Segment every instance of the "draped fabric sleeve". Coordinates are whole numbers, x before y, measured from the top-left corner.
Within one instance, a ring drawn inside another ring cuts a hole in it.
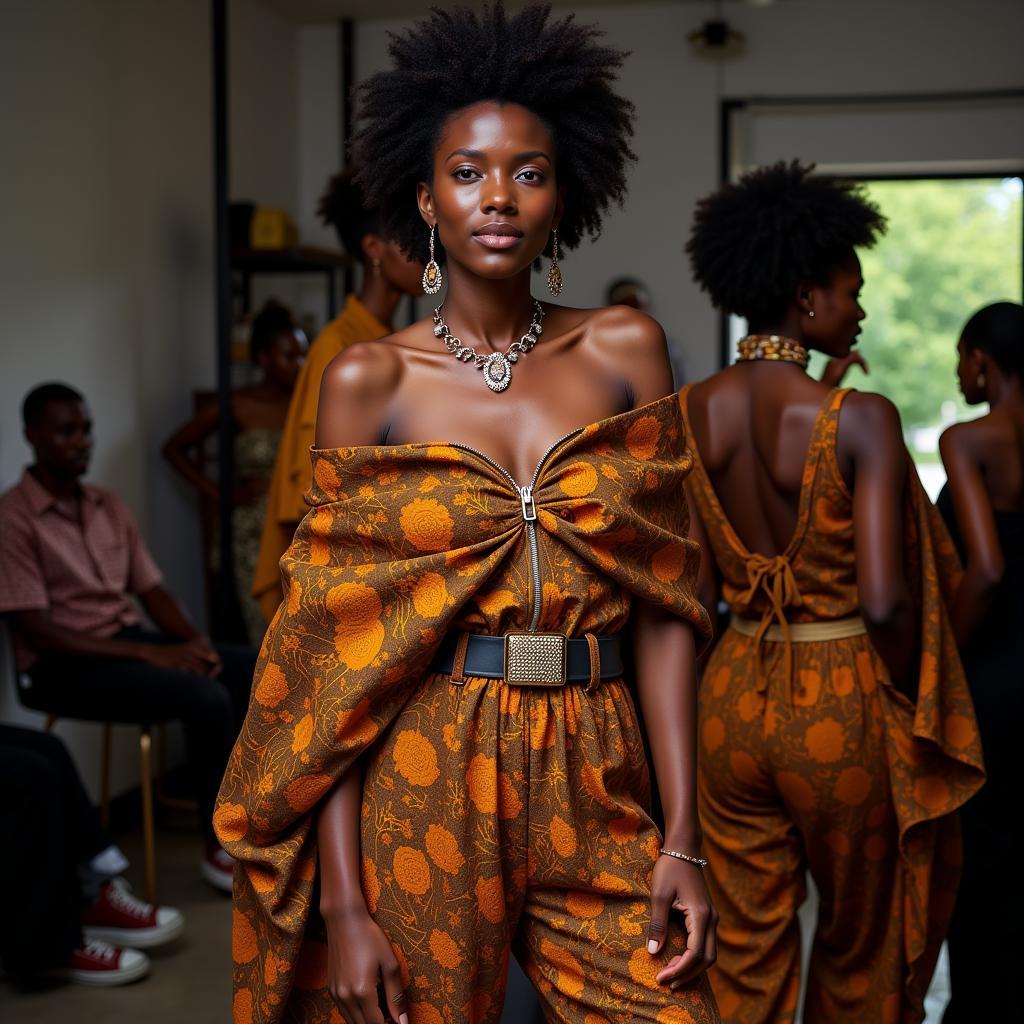
[[[890,781],[906,875],[904,898],[908,993],[914,1005],[921,1006],[952,910],[948,894],[956,890],[960,859],[959,824],[955,811],[980,789],[985,779],[981,746],[971,699],[947,612],[961,577],[959,560],[940,515],[928,498],[911,463],[904,506],[904,570],[920,620],[920,658],[916,700],[913,705],[885,679],[885,741],[889,751]]]
[[[540,527],[570,548],[596,571],[614,579],[634,595],[669,610],[695,627],[700,651],[712,638],[709,615],[696,598],[701,549],[689,536],[689,515],[683,484],[694,465],[678,403],[674,395],[644,407],[638,416],[616,417],[588,427],[562,452],[557,467],[543,478],[543,485],[537,493]]]
[[[447,447],[343,449],[314,453],[310,509],[281,562],[284,598],[267,632],[255,675],[249,710],[222,782],[214,823],[220,843],[236,860],[233,942],[236,1019],[266,1022],[278,1019],[282,995],[287,995],[307,922],[316,871],[315,812],[319,803],[400,711],[412,688],[420,681],[462,602],[479,587],[516,538],[519,503],[493,486],[489,497],[498,514],[491,532],[469,534],[452,513],[456,495],[467,487],[462,454]],[[487,480],[474,486],[487,491]]]

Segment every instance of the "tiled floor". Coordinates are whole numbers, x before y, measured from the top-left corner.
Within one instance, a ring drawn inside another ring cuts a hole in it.
[[[152,974],[143,982],[117,989],[91,989],[59,983],[45,984],[30,992],[20,992],[5,981],[0,981],[0,1020],[7,1024],[186,1024],[226,1024],[230,1019],[230,899],[210,888],[198,875],[199,840],[193,833],[165,828],[160,832],[158,874],[161,901],[180,907],[186,918],[186,933],[172,945],[152,952]],[[948,991],[948,971],[943,958],[929,994],[927,1024],[939,1024]],[[521,992],[510,998],[502,1024],[533,1024],[534,1015]],[[137,835],[121,837],[122,846],[134,863],[128,879],[141,891],[141,854]],[[813,923],[814,907],[810,899],[801,914],[805,937]]]

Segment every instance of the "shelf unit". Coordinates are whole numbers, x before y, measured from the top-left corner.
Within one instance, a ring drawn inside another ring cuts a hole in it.
[[[251,310],[251,287],[252,277],[259,274],[323,274],[327,286],[326,323],[337,315],[337,271],[351,269],[352,260],[342,252],[311,246],[298,246],[282,249],[266,249],[236,248],[231,250],[230,257],[234,293],[240,300],[243,313]]]

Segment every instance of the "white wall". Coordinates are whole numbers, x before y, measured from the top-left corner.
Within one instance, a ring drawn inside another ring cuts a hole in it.
[[[192,390],[215,384],[212,92],[209,2],[201,0],[37,0],[0,5],[0,136],[5,142],[0,167],[0,361],[0,489],[14,483],[30,454],[21,437],[18,408],[25,391],[42,380],[61,379],[81,389],[93,405],[97,440],[90,480],[119,492],[133,508],[170,587],[200,620],[203,616],[198,530],[193,496],[158,456],[162,440],[190,414]],[[233,0],[230,5],[231,191],[296,210],[299,178],[299,29],[252,0]],[[89,785],[95,787],[99,729],[64,722],[58,730],[69,742]],[[132,730],[118,728],[114,792],[137,781]],[[40,722],[16,704],[12,680],[0,677],[0,720]]]
[[[608,217],[601,239],[564,260],[565,302],[600,305],[606,283],[623,273],[638,276],[650,286],[656,315],[683,356],[688,376],[701,377],[717,367],[718,321],[706,300],[692,283],[682,251],[695,201],[718,184],[718,97],[873,95],[897,93],[931,93],[1024,87],[1019,41],[1024,37],[1024,5],[1014,0],[900,0],[782,0],[765,8],[732,2],[723,4],[723,14],[747,36],[747,53],[722,65],[693,56],[685,38],[715,12],[712,3],[644,3],[574,8],[579,21],[600,23],[611,43],[630,51],[621,86],[637,107],[635,150],[638,155],[625,208]],[[356,29],[356,80],[386,66],[386,32],[408,26],[410,19],[360,21]],[[808,137],[799,158],[814,160],[814,139]]]

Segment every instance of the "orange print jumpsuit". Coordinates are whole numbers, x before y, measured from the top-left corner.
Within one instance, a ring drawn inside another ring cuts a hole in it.
[[[784,553],[772,559],[748,550],[728,522],[691,436],[694,467],[689,484],[733,618],[705,667],[700,693],[700,811],[713,900],[720,913],[718,962],[710,974],[724,1022],[793,1022],[798,1000],[801,949],[797,911],[805,896],[805,873],[809,870],[820,895],[802,1020],[808,1023],[904,1024],[923,1020],[923,999],[951,913],[958,881],[960,849],[956,808],[981,786],[983,771],[974,714],[945,610],[959,574],[950,540],[910,466],[904,517],[905,570],[919,615],[921,654],[916,705],[894,688],[858,617],[852,497],[836,462],[835,443],[841,407],[848,390],[833,390],[816,418],[803,475],[796,530]]]
[[[708,636],[708,618],[694,597],[699,553],[689,539],[682,483],[690,467],[677,397],[672,396],[581,429],[551,446],[528,493],[485,454],[452,443],[315,450],[311,508],[282,562],[285,598],[264,641],[249,713],[225,774],[215,819],[219,839],[237,860],[233,935],[235,1024],[342,1022],[326,988],[327,947],[318,913],[316,807],[358,756],[366,770],[361,820],[363,889],[369,910],[393,944],[407,985],[411,1024],[490,1024],[500,1018],[509,952],[515,953],[538,989],[548,1020],[580,1024],[710,1024],[719,1020],[706,975],[673,993],[654,976],[686,943],[680,927],[672,927],[664,952],[653,958],[646,950],[651,876],[661,839],[648,813],[650,777],[631,692],[622,678],[536,689],[468,676],[460,685],[428,668],[450,630],[496,635],[533,628],[578,637],[615,633],[626,627],[633,596],[670,609]]]

